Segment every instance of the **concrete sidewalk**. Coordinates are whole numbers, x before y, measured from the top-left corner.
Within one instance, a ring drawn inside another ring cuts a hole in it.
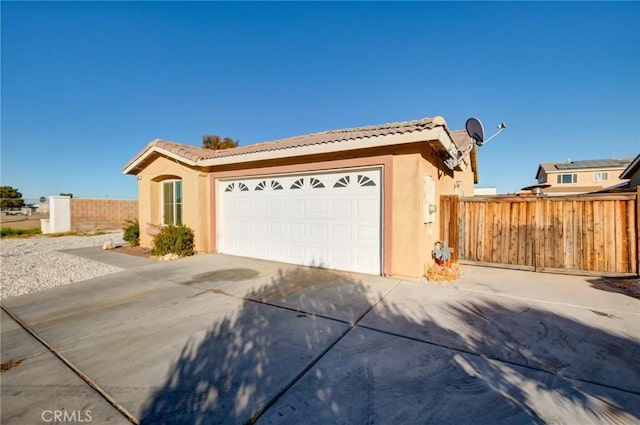
[[[597,290],[584,278],[464,266],[464,277],[449,288],[372,276],[343,273],[221,255],[201,255],[179,261],[136,266],[123,272],[41,292],[3,300],[3,305],[89,378],[104,393],[141,423],[156,424],[207,423],[242,423],[255,419],[259,423],[534,423],[639,423],[640,415],[640,301],[618,293]],[[26,359],[2,376],[2,424],[44,423],[39,416],[47,406],[39,395],[51,385],[58,385],[56,405],[71,410],[95,410],[97,417],[116,421],[126,418],[102,398],[76,396],[73,371],[51,373],[51,381],[35,382],[29,390],[21,386],[32,376],[47,376],[46,369],[33,359],[51,355],[2,315],[2,361]]]
[[[87,248],[82,248],[59,250],[59,252],[73,255],[92,260],[109,265],[126,269],[154,264],[157,261],[147,258],[118,253],[116,250],[105,250],[100,247],[85,247]]]

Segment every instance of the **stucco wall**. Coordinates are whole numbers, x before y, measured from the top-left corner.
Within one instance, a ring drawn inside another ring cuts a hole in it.
[[[201,252],[211,251],[209,224],[210,220],[209,181],[206,173],[188,167],[165,157],[158,156],[137,175],[139,187],[139,218],[141,233],[141,245],[145,247],[152,247],[153,236],[149,234],[148,229],[161,224],[161,183],[165,180],[178,178],[182,180],[182,194],[183,198],[182,217],[183,224],[189,227],[194,231],[195,239],[195,250]]]
[[[141,245],[151,247],[152,237],[145,232],[147,225],[160,224],[160,181],[169,178],[181,178],[183,190],[183,222],[194,230],[196,237],[196,250],[201,251],[215,251],[215,199],[216,181],[224,178],[328,170],[342,168],[380,166],[383,170],[383,221],[382,225],[383,243],[383,272],[387,275],[416,279],[422,276],[426,266],[432,264],[431,251],[435,242],[440,239],[439,211],[435,214],[433,223],[425,223],[424,180],[428,175],[433,178],[436,189],[435,203],[439,209],[439,196],[445,194],[473,194],[473,173],[470,166],[463,172],[450,172],[427,144],[410,144],[401,146],[373,148],[332,154],[315,155],[301,158],[289,158],[217,167],[213,170],[200,171],[159,156],[153,160],[138,174],[139,184],[139,219],[141,226]]]
[[[78,198],[70,198],[70,231],[112,230],[122,229],[125,221],[137,218],[138,214],[138,201],[134,200],[102,199]]]
[[[394,262],[392,270],[394,276],[416,279],[422,276],[426,268],[434,264],[430,254],[436,241],[441,240],[440,229],[440,195],[454,195],[473,194],[473,173],[470,165],[463,171],[449,171],[431,148],[423,146],[419,151],[399,151],[394,155],[393,194],[393,242],[392,246]],[[427,209],[425,179],[428,175],[435,182],[435,204],[437,209],[432,222],[425,222]]]
[[[71,231],[71,218],[70,197],[66,196],[49,196],[50,211],[49,222],[43,227],[43,233],[56,233]],[[47,218],[42,222],[46,223]]]
[[[593,186],[608,187],[626,181],[619,178],[624,168],[611,169],[601,168],[603,169],[590,169],[581,171],[577,170],[568,170],[560,172],[549,173],[545,175],[546,183],[550,184],[554,187],[563,188],[567,188],[570,192],[573,188],[586,187],[595,187]],[[561,184],[557,184],[557,176],[563,174],[577,174],[577,183]],[[608,179],[603,181],[594,181],[593,176],[597,172],[608,172]]]
[[[392,208],[394,212],[393,221],[393,234],[392,245],[394,262],[392,270],[392,275],[400,277],[419,277],[421,274],[420,270],[422,262],[421,255],[423,249],[422,226],[422,187],[421,179],[422,173],[419,153],[409,153],[401,155],[395,155],[393,161],[393,187]]]

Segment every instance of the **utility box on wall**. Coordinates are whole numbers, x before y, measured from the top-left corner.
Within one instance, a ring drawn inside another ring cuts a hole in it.
[[[435,182],[431,176],[425,176],[424,185],[424,223],[432,223],[435,221],[437,210],[435,188]]]

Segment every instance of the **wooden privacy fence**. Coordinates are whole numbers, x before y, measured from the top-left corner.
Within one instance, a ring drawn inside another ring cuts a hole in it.
[[[485,197],[459,198],[455,196],[441,196],[441,235],[454,249],[454,260],[507,266],[537,271],[590,272],[604,274],[638,274],[638,194],[630,193],[564,197]]]

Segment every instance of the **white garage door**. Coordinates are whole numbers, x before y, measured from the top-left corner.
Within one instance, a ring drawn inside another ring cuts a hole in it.
[[[299,264],[375,274],[381,274],[381,178],[379,169],[369,169],[338,172],[277,176],[219,181],[217,188],[218,221],[217,232],[219,251],[224,253]]]

